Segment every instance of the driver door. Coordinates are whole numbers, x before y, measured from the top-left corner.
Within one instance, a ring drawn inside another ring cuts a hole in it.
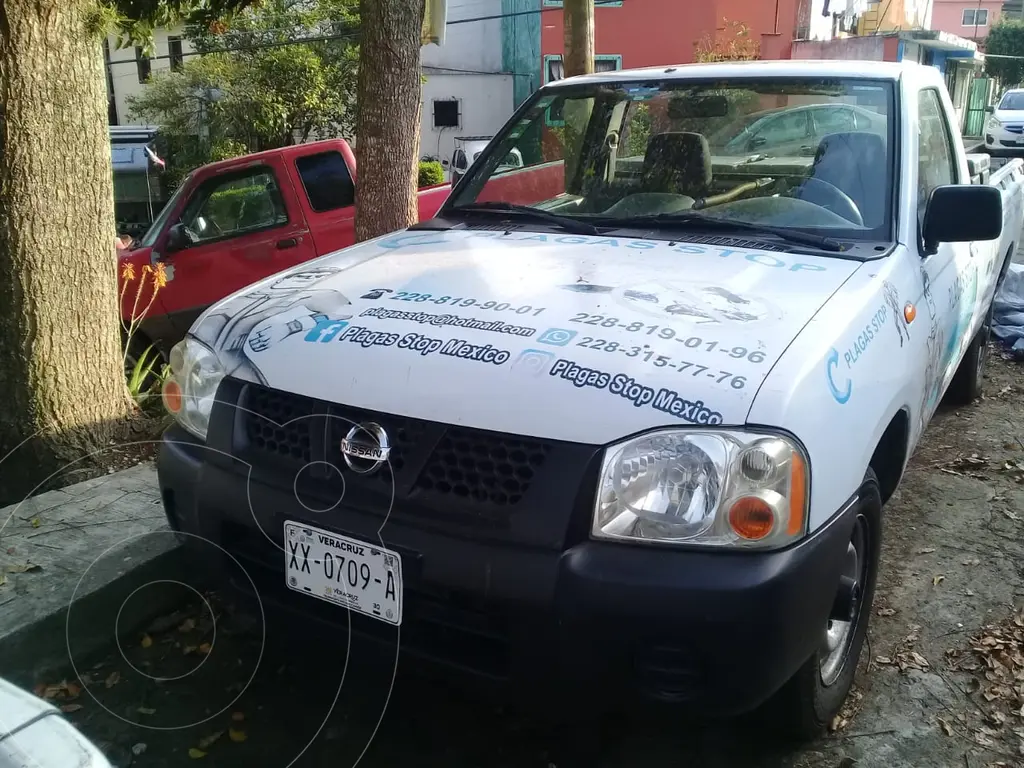
[[[182,336],[207,307],[253,282],[316,256],[307,225],[298,207],[294,193],[278,159],[272,159],[263,163],[211,176],[197,186],[185,204],[177,222],[189,230],[191,243],[180,250],[162,254],[170,277],[163,301],[175,327]]]

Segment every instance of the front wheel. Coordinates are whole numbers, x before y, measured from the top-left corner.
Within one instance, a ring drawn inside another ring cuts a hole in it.
[[[839,713],[850,691],[866,636],[873,599],[880,555],[882,502],[877,478],[873,470],[869,469],[862,483],[856,517],[843,561],[836,602],[832,614],[823,624],[818,648],[793,677],[768,704],[768,711],[773,713],[782,732],[792,738],[802,741],[817,738]]]

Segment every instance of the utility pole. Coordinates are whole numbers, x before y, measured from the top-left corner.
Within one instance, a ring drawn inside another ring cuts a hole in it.
[[[563,65],[565,77],[594,73],[594,39],[595,35],[594,8],[594,0],[564,0],[563,6],[564,44]]]

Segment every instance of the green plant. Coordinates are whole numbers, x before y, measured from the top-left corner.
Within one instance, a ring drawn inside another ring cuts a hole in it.
[[[444,172],[443,167],[439,161],[422,161],[419,163],[418,178],[418,185],[420,188],[437,185],[444,183]]]
[[[1018,57],[1024,56],[1024,24],[1020,21],[1002,21],[992,27],[985,40],[985,53],[993,56],[986,56],[985,69],[987,74],[1000,80],[1004,85],[1017,83],[1024,79],[1024,59]]]
[[[154,266],[147,264],[142,267],[141,275],[136,275],[135,265],[127,260],[121,267],[120,306],[126,307],[125,298],[129,284],[138,280],[127,325],[122,318],[122,328],[124,341],[123,362],[126,375],[126,385],[130,396],[137,406],[144,408],[152,402],[154,393],[158,393],[170,369],[152,343],[129,365],[130,352],[136,345],[135,340],[139,325],[167,281],[166,267],[160,261]],[[143,305],[143,296],[149,286],[149,296]]]
[[[153,344],[150,344],[135,362],[128,376],[127,385],[129,393],[135,403],[141,408],[145,409],[152,404],[154,398],[159,399],[162,386],[170,371],[169,366],[163,361],[162,357]]]

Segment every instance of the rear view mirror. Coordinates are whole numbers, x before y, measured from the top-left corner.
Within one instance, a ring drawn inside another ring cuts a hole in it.
[[[697,96],[683,95],[676,95],[669,100],[667,108],[668,116],[673,119],[726,117],[729,111],[729,102],[723,95],[701,95]]]
[[[957,242],[990,241],[1000,237],[1003,224],[1002,193],[996,187],[967,184],[937,186],[932,192],[925,213],[922,233],[926,254],[936,253],[939,243]]]

